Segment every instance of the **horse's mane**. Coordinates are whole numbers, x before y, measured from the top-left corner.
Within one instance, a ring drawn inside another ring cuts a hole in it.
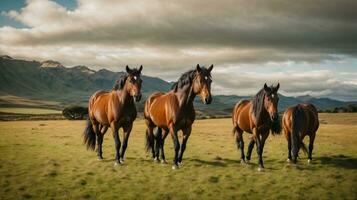
[[[123,74],[118,81],[117,79],[112,89],[113,90],[122,90],[124,87],[126,80],[127,79],[129,75],[138,76],[142,75],[141,74],[141,73],[138,69],[134,68],[133,70],[132,68],[130,74],[128,73]]]
[[[191,85],[193,80],[195,76],[196,70],[190,70],[182,74],[180,78],[179,78],[177,82],[174,82],[173,86],[172,84],[171,90],[174,90],[175,93],[178,90],[176,89],[180,89],[187,85]],[[201,67],[201,72],[210,77],[211,77],[210,73],[208,69],[204,67]]]
[[[253,106],[252,108],[252,112],[258,123],[259,121],[260,123],[261,116],[263,112],[264,106],[264,101],[265,91],[263,87],[253,98],[252,102]]]
[[[177,91],[177,89],[180,89],[187,85],[191,85],[192,83],[192,81],[195,75],[196,70],[192,70],[188,71],[182,74],[180,78],[179,78],[177,82],[176,82],[172,85],[171,90]]]

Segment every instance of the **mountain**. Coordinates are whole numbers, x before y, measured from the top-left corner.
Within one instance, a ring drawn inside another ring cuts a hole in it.
[[[119,79],[124,72],[114,72],[104,69],[96,71],[84,66],[78,66],[67,68],[57,61],[49,60],[43,62],[33,61],[29,61],[11,58],[10,56],[0,56],[0,92],[1,96],[0,101],[0,106],[36,106],[35,102],[42,102],[37,104],[38,106],[42,107],[46,106],[61,109],[69,105],[77,105],[86,106],[89,98],[96,90],[110,90],[113,86],[116,80]],[[235,103],[242,99],[250,99],[251,97],[247,96],[225,95],[215,95],[212,104],[208,106],[201,103],[200,98],[196,98],[195,103],[199,115],[230,115]],[[304,102],[309,102],[315,104],[320,110],[348,105],[347,102],[340,101],[327,98],[315,98],[310,96],[292,97],[288,97],[280,94],[279,109],[281,112],[288,106]],[[144,101],[148,95],[155,91],[168,91],[173,84],[156,77],[151,77],[142,75],[143,82],[142,91],[144,99],[138,105],[139,109],[142,109]]]

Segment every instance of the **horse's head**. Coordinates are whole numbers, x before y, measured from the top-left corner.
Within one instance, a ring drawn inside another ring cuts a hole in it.
[[[212,64],[209,68],[201,67],[200,68],[199,63],[196,67],[196,71],[195,75],[193,79],[193,83],[192,88],[193,86],[193,92],[200,95],[203,102],[203,103],[208,104],[210,104],[212,101],[211,90],[211,83],[212,81],[211,72],[213,68],[213,66]]]
[[[268,112],[270,116],[270,118],[272,122],[276,122],[278,119],[278,107],[277,109],[279,99],[278,94],[277,92],[280,86],[279,82],[276,87],[272,86],[268,87],[266,83],[265,82],[264,89],[265,93],[264,100],[264,106],[265,108]]]
[[[135,101],[140,101],[142,96],[141,91],[141,87],[142,81],[141,76],[141,72],[143,68],[142,64],[139,69],[134,68],[132,69],[129,68],[129,66],[126,66],[126,71],[128,75],[127,75],[126,79],[121,82],[123,88],[125,84],[125,88],[128,93],[133,97]]]

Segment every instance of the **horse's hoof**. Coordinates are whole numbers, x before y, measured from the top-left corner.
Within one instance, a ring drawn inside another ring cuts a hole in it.
[[[311,164],[312,160],[310,159],[308,159],[308,164]]]
[[[258,167],[258,172],[263,172],[264,170],[264,168],[262,167]]]
[[[291,163],[291,161],[288,157],[287,162],[287,163]]]
[[[182,162],[178,162],[178,166],[182,166]]]
[[[167,164],[167,161],[164,159],[162,159],[161,162],[163,164]]]
[[[246,160],[245,163],[248,164],[250,163],[250,160]]]
[[[124,164],[124,159],[122,158],[120,158],[119,162],[122,164]]]
[[[156,157],[155,156],[154,161],[155,163],[159,163],[161,161]]]
[[[103,158],[102,157],[98,157],[97,160],[99,161],[103,161]]]
[[[245,165],[246,163],[247,162],[243,159],[241,159],[240,163],[241,165]]]
[[[175,164],[172,166],[173,171],[174,170],[180,169],[179,168],[179,166]]]
[[[115,161],[114,166],[120,166],[122,163],[119,161]]]

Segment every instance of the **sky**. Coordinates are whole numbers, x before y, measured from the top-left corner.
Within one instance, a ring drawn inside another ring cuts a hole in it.
[[[125,65],[135,66],[144,65],[144,75],[159,77],[168,81],[174,81],[184,72],[193,68],[198,64],[206,66],[214,64],[212,94],[254,95],[266,83],[270,85],[280,83],[280,93],[290,96],[310,95],[316,97],[326,97],[347,101],[357,101],[357,2],[349,0],[330,1],[322,0],[303,0],[299,1],[271,0],[253,1],[231,0],[206,0],[202,1],[182,0],[178,1],[160,0],[131,1],[113,0],[58,0],[54,1],[42,0],[0,0],[0,55],[4,54],[16,58],[44,61],[49,59],[58,61],[67,66],[85,65],[96,70],[104,68],[114,71],[122,71]]]

